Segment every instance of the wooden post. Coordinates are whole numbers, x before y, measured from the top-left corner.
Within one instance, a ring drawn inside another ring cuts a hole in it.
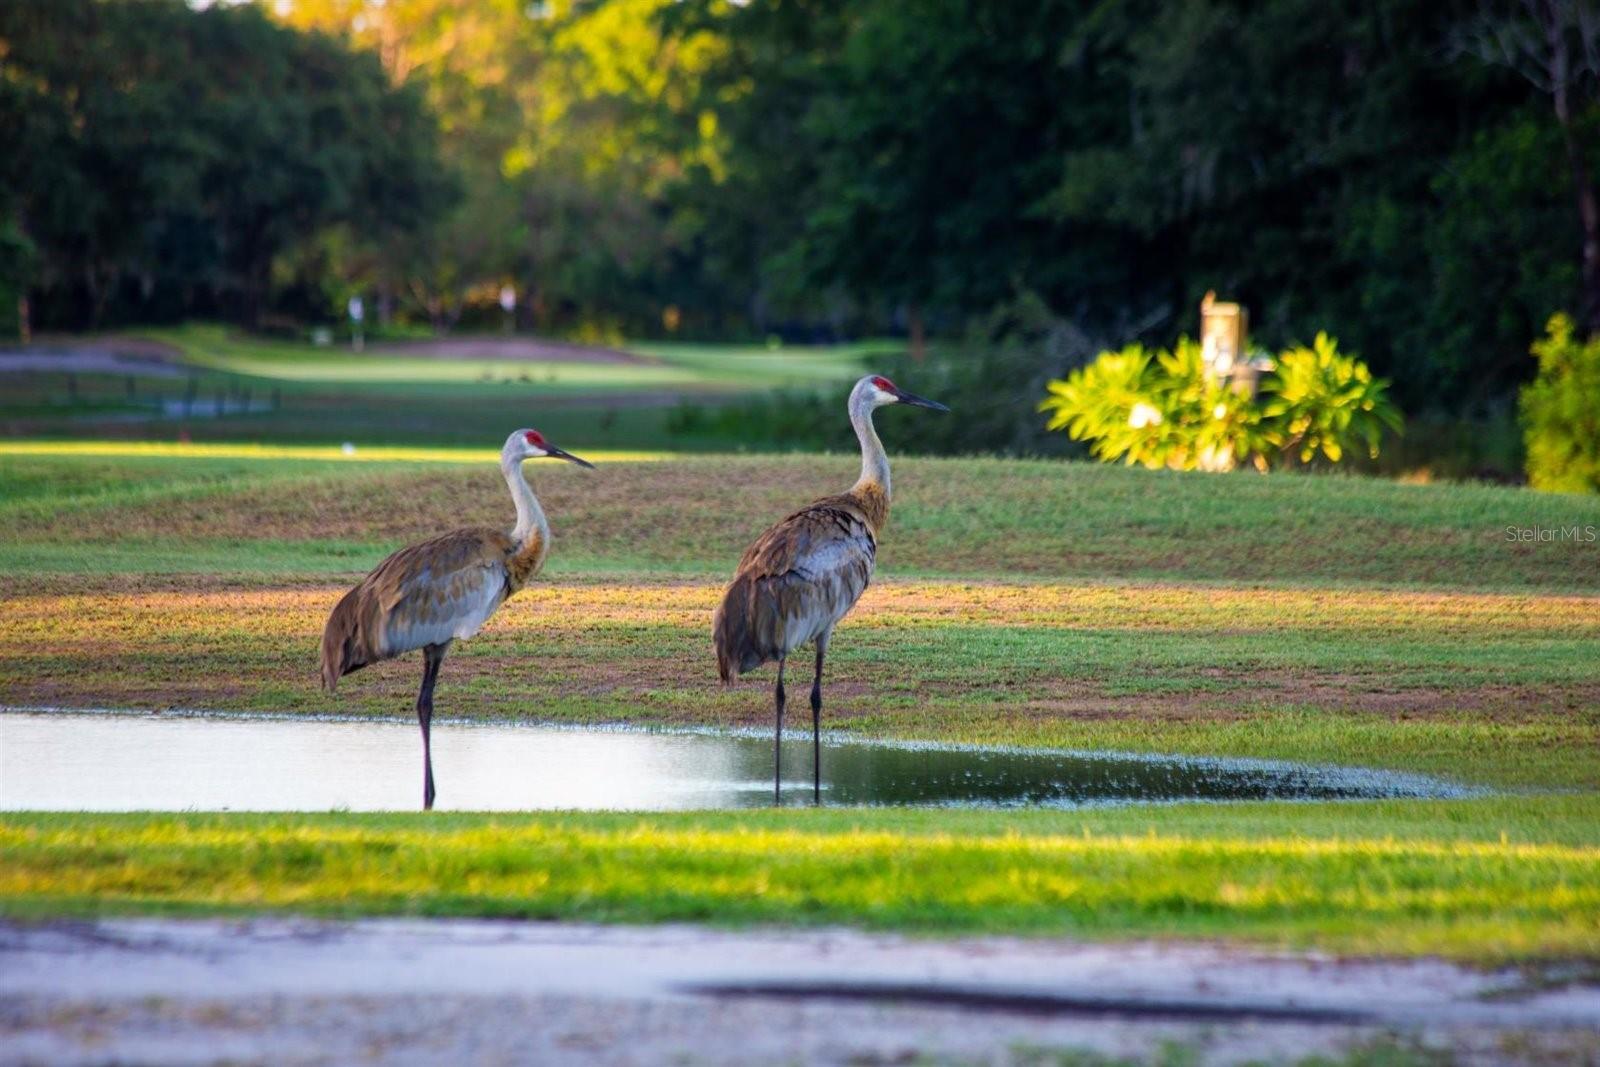
[[[1254,388],[1253,375],[1247,371],[1248,363],[1246,348],[1248,324],[1248,312],[1238,303],[1216,301],[1215,292],[1208,292],[1200,304],[1202,356],[1208,374],[1218,380],[1233,380],[1236,385],[1247,382],[1247,389],[1253,395]]]
[[[1248,313],[1239,303],[1217,301],[1214,292],[1208,291],[1201,303],[1201,341],[1204,372],[1211,381],[1230,389],[1247,399],[1254,397],[1257,370],[1251,365],[1246,348]],[[1230,445],[1216,450],[1207,448],[1200,457],[1200,469],[1211,471],[1226,471],[1234,469],[1237,460]],[[1218,405],[1215,417],[1222,418],[1227,408]]]

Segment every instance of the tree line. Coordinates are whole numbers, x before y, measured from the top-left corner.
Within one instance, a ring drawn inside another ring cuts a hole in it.
[[[341,267],[436,223],[461,190],[440,156],[437,125],[419,86],[392,83],[375,56],[327,35],[295,32],[251,6],[196,10],[175,1],[16,0],[0,8],[0,287],[26,300],[25,315],[39,326],[73,328],[198,316],[259,323],[273,314],[323,313],[339,289],[355,280]]]
[[[1134,340],[1170,345],[1208,289],[1245,303],[1264,347],[1303,345],[1325,329],[1391,379],[1403,406],[1465,408],[1503,404],[1532,369],[1527,347],[1554,311],[1573,311],[1585,332],[1600,330],[1600,215],[1594,188],[1600,130],[1600,19],[1593,0],[487,0],[317,0],[196,10],[176,0],[16,0],[0,12],[0,119],[22,149],[5,158],[0,255],[46,325],[184,315],[332,317],[351,291],[372,294],[383,313],[443,330],[492,321],[501,288],[512,286],[522,326],[597,340],[626,335],[814,340],[890,332],[949,341],[1039,323],[1045,373]]]

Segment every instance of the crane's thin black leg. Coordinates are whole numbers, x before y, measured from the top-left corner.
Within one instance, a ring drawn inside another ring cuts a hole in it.
[[[435,797],[435,789],[431,763],[431,748],[430,731],[433,708],[433,694],[438,675],[448,644],[433,644],[424,647],[424,675],[417,702],[417,710],[423,743],[424,759],[424,810],[431,810]]]
[[[785,662],[780,658],[778,668],[775,692],[776,720],[774,750],[774,806],[781,806],[781,745],[785,704],[784,671]]]
[[[816,640],[816,655],[814,680],[810,699],[813,716],[814,788],[814,804],[820,805],[820,715],[822,704],[822,679],[824,663],[829,634],[825,633]]]

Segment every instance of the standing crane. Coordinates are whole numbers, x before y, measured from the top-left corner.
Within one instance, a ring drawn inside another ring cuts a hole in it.
[[[473,637],[499,606],[541,570],[549,549],[550,531],[545,515],[521,468],[525,459],[556,457],[593,470],[593,465],[552,445],[536,430],[522,429],[508,436],[499,463],[516,508],[516,524],[509,535],[500,529],[462,528],[396,551],[375,568],[339,601],[327,620],[321,647],[321,673],[324,690],[335,691],[339,678],[368,665],[421,648],[424,654],[424,672],[416,704],[423,744],[424,766],[423,809],[431,809],[435,798],[430,741],[433,693],[440,666],[452,640]]]
[[[861,476],[847,492],[817,500],[770,527],[746,550],[713,618],[713,638],[723,684],[774,659],[778,664],[775,692],[774,803],[781,803],[781,744],[785,703],[784,670],[788,655],[810,642],[815,644],[815,671],[810,700],[813,715],[814,799],[820,803],[820,721],[824,659],[834,626],[849,612],[869,584],[874,569],[877,538],[888,517],[891,489],[889,463],[871,420],[874,408],[899,402],[943,412],[948,407],[901,390],[883,376],[865,376],[855,384],[848,401],[849,417],[861,445]]]

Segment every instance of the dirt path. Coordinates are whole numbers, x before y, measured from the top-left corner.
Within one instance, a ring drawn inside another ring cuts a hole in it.
[[[179,353],[168,346],[149,340],[109,336],[90,339],[44,336],[27,346],[0,346],[0,373],[40,372],[129,375],[139,377],[181,377],[189,372],[181,364]]]
[[[170,377],[187,374],[181,354],[171,347],[152,340],[111,336],[89,338],[41,336],[28,346],[0,346],[0,373],[30,371],[125,374]],[[452,360],[496,360],[554,363],[648,365],[657,361],[617,349],[522,336],[504,337],[465,337],[378,344],[367,347],[367,355]]]
[[[1026,1062],[1025,1048],[1089,1049],[1118,1056],[1150,1056],[1166,1041],[1193,1045],[1202,1062],[1282,1061],[1387,1042],[1449,1050],[1454,1062],[1592,1062],[1600,1052],[1600,985],[1531,989],[1517,972],[1482,972],[1435,961],[1340,961],[1318,956],[1253,954],[1204,945],[1090,945],[1050,940],[983,939],[924,941],[843,931],[725,933],[686,927],[633,928],[499,922],[378,920],[350,923],[268,920],[242,922],[147,920],[82,924],[0,925],[0,1063],[211,1062],[328,1062],[751,1063]]]

